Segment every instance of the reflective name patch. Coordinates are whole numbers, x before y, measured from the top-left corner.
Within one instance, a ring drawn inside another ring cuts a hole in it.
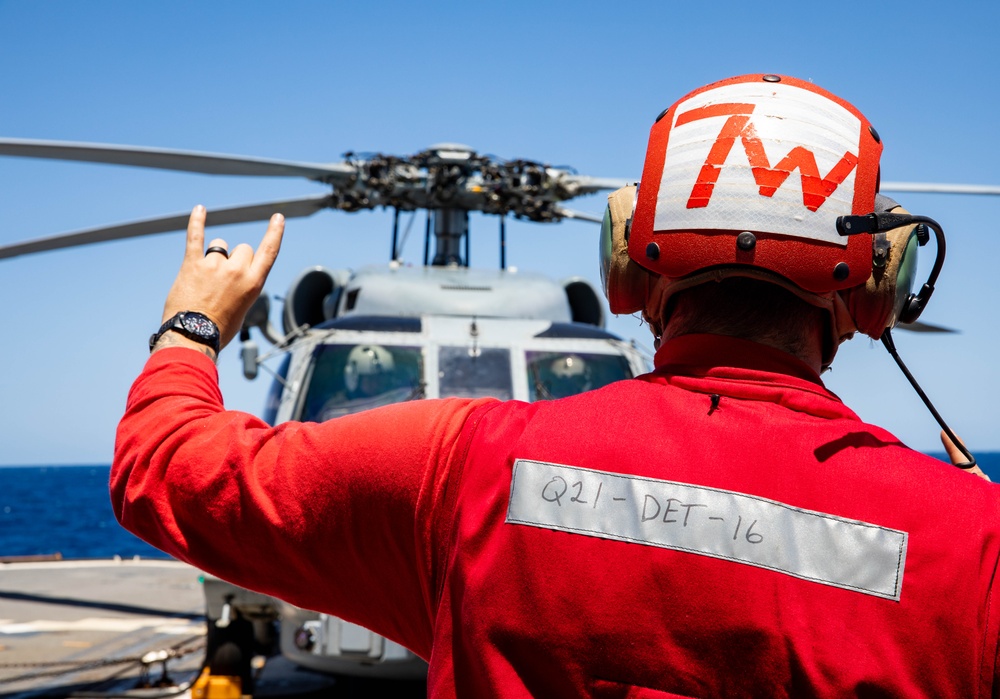
[[[794,507],[772,500],[720,489],[529,460],[515,461],[506,522],[682,551],[756,566],[812,581],[897,601],[900,597],[908,537],[907,533],[859,521]]]

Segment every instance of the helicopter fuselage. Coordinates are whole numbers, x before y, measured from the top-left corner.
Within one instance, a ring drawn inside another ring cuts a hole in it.
[[[603,306],[592,286],[578,277],[559,283],[541,275],[451,267],[407,267],[394,263],[363,268],[354,274],[314,268],[304,271],[286,296],[286,354],[276,374],[264,416],[272,425],[290,420],[318,422],[400,401],[455,396],[469,398],[491,397],[529,401],[558,399],[648,372],[648,358],[635,346],[603,330]],[[292,662],[318,671],[364,677],[420,679],[426,664],[404,648],[352,623],[278,602],[281,653]]]

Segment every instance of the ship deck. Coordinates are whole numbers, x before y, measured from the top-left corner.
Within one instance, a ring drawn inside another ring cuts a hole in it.
[[[124,560],[30,561],[0,563],[0,698],[9,699],[68,697],[190,697],[189,685],[199,674],[205,660],[205,603],[199,570],[173,560]],[[279,657],[269,658],[257,676],[253,697],[385,696],[400,695],[390,687],[367,686],[298,668]]]

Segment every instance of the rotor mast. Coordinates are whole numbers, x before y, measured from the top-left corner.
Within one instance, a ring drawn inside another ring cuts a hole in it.
[[[469,266],[469,208],[458,202],[466,194],[469,178],[480,173],[487,160],[478,156],[471,147],[456,143],[439,143],[431,146],[417,157],[420,161],[420,165],[427,173],[427,187],[433,194],[431,203],[439,205],[429,208],[434,244],[433,258],[429,250],[425,250],[425,259],[430,258],[431,266]],[[429,238],[425,244],[430,245]]]
[[[468,253],[469,216],[466,210],[449,208],[432,210],[433,231],[435,244],[435,253],[431,261],[432,266],[469,266]],[[463,240],[465,244],[465,254],[461,253]]]

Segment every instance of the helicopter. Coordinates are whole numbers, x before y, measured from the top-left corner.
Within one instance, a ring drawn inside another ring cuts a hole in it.
[[[269,295],[263,293],[246,316],[240,335],[243,375],[252,381],[262,367],[274,375],[262,417],[272,425],[289,420],[320,421],[396,402],[448,396],[481,397],[535,401],[564,397],[649,371],[650,358],[641,348],[606,331],[602,295],[582,277],[558,281],[520,271],[507,265],[506,221],[509,216],[542,224],[575,218],[599,223],[602,219],[564,207],[563,202],[628,184],[626,180],[577,175],[573,170],[524,159],[506,161],[455,143],[440,143],[410,156],[346,153],[341,163],[308,163],[151,148],[0,138],[0,155],[93,162],[220,175],[302,177],[330,188],[326,193],[210,211],[208,226],[267,220],[276,211],[288,218],[309,216],[327,208],[348,213],[383,207],[394,212],[389,261],[351,271],[315,266],[303,270],[285,294],[280,331],[272,325]],[[210,659],[229,643],[240,649],[235,671],[250,685],[250,656],[276,650],[298,665],[345,677],[421,680],[427,666],[407,649],[353,624],[210,579],[205,585]],[[185,229],[188,214],[178,214],[0,246],[0,259]],[[498,269],[475,269],[469,263],[470,211],[493,215],[499,220]],[[425,211],[423,264],[406,265],[400,252],[414,220],[401,232],[401,214]],[[882,191],[999,194],[1000,188],[883,182]],[[948,329],[917,322],[909,328],[933,333]],[[272,347],[262,355],[254,338],[259,333]],[[277,370],[265,362],[278,359]]]

